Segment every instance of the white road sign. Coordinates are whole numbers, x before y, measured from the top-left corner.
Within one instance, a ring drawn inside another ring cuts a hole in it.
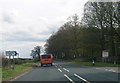
[[[17,54],[17,52],[15,51],[6,51],[6,56],[16,56]]]
[[[108,51],[103,51],[102,53],[102,57],[105,58],[107,58],[109,55]]]

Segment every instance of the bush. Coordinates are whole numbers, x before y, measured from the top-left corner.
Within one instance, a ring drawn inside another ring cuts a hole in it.
[[[9,63],[9,59],[4,57],[2,57],[2,66],[4,67],[9,65],[9,64],[13,64],[13,59],[10,59],[10,63]],[[23,59],[19,58],[20,59],[16,58],[14,60],[14,64],[22,64],[27,62],[31,62],[32,60]]]

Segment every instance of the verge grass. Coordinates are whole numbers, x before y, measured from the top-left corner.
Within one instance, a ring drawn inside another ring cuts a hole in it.
[[[95,62],[94,66],[91,60],[91,62],[84,61],[86,62],[82,61],[70,61],[70,63],[79,64],[85,66],[89,66],[102,67],[120,67],[120,64],[107,63],[103,62]]]
[[[19,75],[20,74],[21,74],[32,69],[32,64],[34,63],[23,63],[25,64],[15,65],[14,64],[14,69],[12,69],[8,67],[3,67],[2,70],[2,80],[4,81],[9,80]]]

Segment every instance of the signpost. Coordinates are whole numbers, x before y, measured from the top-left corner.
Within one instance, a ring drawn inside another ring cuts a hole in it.
[[[11,61],[10,60],[11,56],[13,56],[13,67],[11,64],[12,69],[14,69],[14,55],[15,57],[18,53],[15,51],[6,51],[6,56],[9,56],[9,60],[8,64],[10,65]]]
[[[102,53],[102,57],[104,58],[108,58],[109,54],[107,53],[109,52],[104,50]]]
[[[17,52],[15,51],[6,51],[6,56],[16,56],[17,54]]]
[[[106,59],[110,56],[109,55],[108,51],[104,50],[105,51],[102,51],[103,63],[105,61],[106,63]]]

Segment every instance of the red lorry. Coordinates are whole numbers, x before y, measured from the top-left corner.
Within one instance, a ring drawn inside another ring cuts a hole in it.
[[[41,67],[45,64],[51,64],[49,65],[53,66],[52,59],[53,58],[52,54],[42,54],[44,55],[40,55],[40,59]]]

